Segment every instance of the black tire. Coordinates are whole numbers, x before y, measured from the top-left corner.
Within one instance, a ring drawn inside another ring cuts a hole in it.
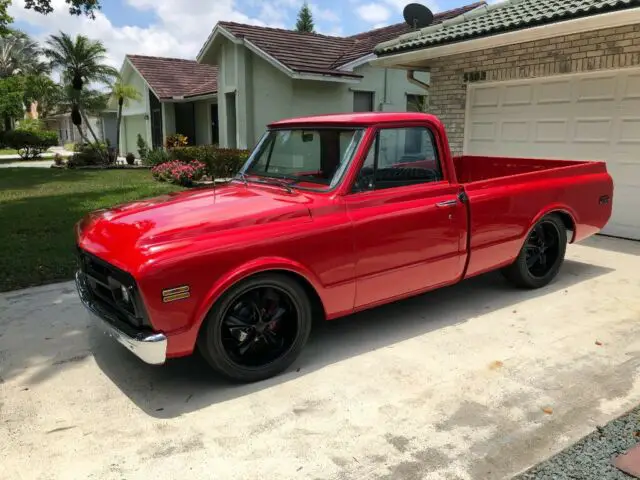
[[[237,382],[248,383],[262,380],[272,377],[288,368],[298,357],[307,341],[310,333],[313,318],[311,302],[305,290],[295,279],[281,273],[265,273],[253,276],[231,287],[213,306],[202,326],[197,344],[200,353],[213,369],[229,379]],[[266,298],[274,292],[279,298],[283,308],[278,307],[270,322],[283,325],[283,333],[274,334],[274,329],[263,322],[260,307],[265,305],[259,302],[273,302],[274,298]],[[270,348],[276,357],[269,359],[266,353],[261,358],[257,353],[252,361],[245,355],[249,349],[267,352]],[[282,335],[282,353],[277,356],[277,350],[273,345],[275,335]],[[259,321],[246,327],[256,316],[260,317]],[[276,319],[280,310],[286,310],[285,314],[280,314],[281,319]],[[258,331],[258,322],[262,325],[262,331]],[[238,312],[244,312],[239,320]],[[245,312],[252,312],[248,317]]]
[[[547,285],[556,277],[564,260],[567,243],[566,227],[560,217],[555,214],[549,214],[538,221],[529,233],[521,250],[514,263],[502,269],[503,275],[518,288],[536,289]],[[544,250],[538,245],[547,241],[547,246]],[[547,237],[556,237],[551,240]],[[541,232],[543,232],[541,240]]]

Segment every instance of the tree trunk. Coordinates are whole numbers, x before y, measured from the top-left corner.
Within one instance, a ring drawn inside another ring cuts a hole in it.
[[[82,110],[80,110],[83,120],[92,136],[96,144],[100,143],[100,141],[96,135],[90,123],[89,122],[85,112]]]
[[[91,144],[91,143],[86,135],[82,130],[81,125],[76,125],[78,131],[83,142],[87,144]]]
[[[116,158],[118,158],[120,154],[120,143],[121,129],[122,113],[124,100],[121,96],[118,101],[117,127],[116,136]]]

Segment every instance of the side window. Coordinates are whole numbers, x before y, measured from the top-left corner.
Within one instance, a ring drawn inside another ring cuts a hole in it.
[[[354,191],[381,189],[441,181],[443,177],[433,135],[429,129],[425,127],[385,128],[379,131],[373,144],[372,144],[354,185]]]

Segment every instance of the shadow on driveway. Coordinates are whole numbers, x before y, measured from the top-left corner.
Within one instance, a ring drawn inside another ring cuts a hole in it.
[[[113,341],[105,337],[96,329],[91,329],[89,334],[95,360],[104,373],[141,409],[149,415],[158,418],[171,418],[278,385],[344,360],[443,328],[462,323],[477,316],[515,305],[522,301],[544,296],[611,272],[611,269],[570,260],[566,260],[559,275],[553,283],[542,289],[530,291],[513,289],[498,273],[491,273],[465,281],[460,284],[329,322],[322,322],[315,326],[310,339],[300,358],[285,372],[273,378],[261,382],[243,385],[231,384],[213,373],[198,356],[168,361],[164,366],[155,367],[144,364]]]

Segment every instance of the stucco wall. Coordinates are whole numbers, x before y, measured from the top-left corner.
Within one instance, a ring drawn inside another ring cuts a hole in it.
[[[211,143],[211,133],[210,110],[211,101],[207,100],[203,100],[195,102],[195,120],[196,142],[198,145],[209,144]]]
[[[144,137],[144,133],[146,130],[146,121],[143,115],[133,115],[122,118],[125,125],[125,130],[126,134],[124,137],[124,142],[125,150],[120,152],[123,157],[130,152],[137,156],[138,156],[137,139],[137,134],[140,133]]]
[[[405,71],[375,68],[365,64],[354,71],[364,76],[360,82],[350,84],[310,80],[294,80],[267,61],[242,46],[223,39],[212,57],[207,57],[208,61],[220,65],[218,103],[219,107],[220,145],[228,146],[227,94],[235,96],[236,108],[236,138],[238,147],[251,148],[263,133],[267,124],[284,118],[325,113],[352,112],[354,91],[369,91],[374,93],[374,110],[406,111],[407,94],[426,95],[425,90],[408,82]],[[417,78],[429,82],[429,73],[417,73]]]
[[[162,102],[163,122],[163,137],[165,140],[167,136],[172,135],[176,133],[175,120],[175,109],[173,103]]]
[[[463,77],[466,72],[484,71],[486,75],[486,81],[496,81],[529,78],[571,73],[628,67],[640,65],[640,24],[540,40],[442,58],[431,62],[431,91],[430,110],[442,119],[447,129],[450,146],[453,154],[461,154],[463,149],[467,87]]]
[[[148,113],[148,88],[140,75],[131,68],[128,73],[124,78],[124,83],[133,86],[138,92],[141,98],[138,100],[128,100],[123,109],[123,115],[136,115]],[[116,104],[115,108],[117,108]]]

